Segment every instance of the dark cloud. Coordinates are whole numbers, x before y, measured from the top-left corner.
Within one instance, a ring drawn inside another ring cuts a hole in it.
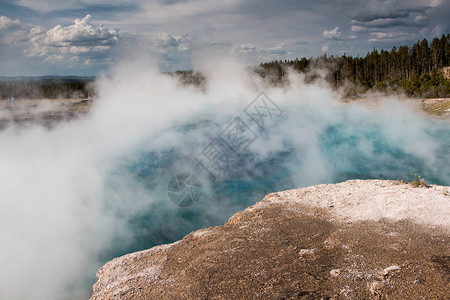
[[[444,33],[450,33],[450,24],[449,20],[450,12],[450,1],[444,1],[440,6],[435,8],[428,11],[427,15],[430,23],[429,26],[433,35],[438,35],[439,36]]]
[[[361,22],[368,22],[379,19],[393,19],[404,18],[408,17],[411,12],[410,10],[393,10],[387,9],[389,10],[382,9],[381,11],[373,10],[362,10],[353,15],[353,20]]]
[[[382,18],[374,19],[370,21],[363,22],[357,21],[352,21],[352,24],[359,26],[382,28],[401,26],[426,27],[429,23],[428,19],[423,15],[419,14],[415,16],[411,16],[408,18]]]
[[[405,27],[426,27],[429,23],[428,19],[425,14],[429,8],[418,8],[400,9],[396,10],[392,7],[380,6],[380,9],[369,9],[355,14],[351,22],[352,26],[352,31],[357,32],[367,32],[382,28]]]

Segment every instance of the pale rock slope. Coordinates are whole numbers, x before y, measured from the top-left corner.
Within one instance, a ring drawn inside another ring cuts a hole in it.
[[[191,233],[178,242],[123,256],[110,261],[97,272],[98,279],[91,299],[447,299],[450,295],[450,249],[449,244],[450,222],[450,188],[443,186],[432,186],[428,188],[417,188],[402,182],[375,180],[352,180],[337,184],[327,184],[269,194],[260,202],[232,216],[225,225],[201,230]]]

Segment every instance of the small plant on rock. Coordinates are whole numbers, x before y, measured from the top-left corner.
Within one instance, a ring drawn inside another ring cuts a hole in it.
[[[420,177],[422,176],[415,174],[414,173],[415,177],[415,179],[410,183],[415,187],[429,187],[426,183],[424,179]]]

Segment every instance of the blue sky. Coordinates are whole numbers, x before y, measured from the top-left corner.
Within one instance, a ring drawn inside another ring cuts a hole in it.
[[[434,37],[450,31],[450,0],[354,0],[318,1],[296,0],[223,0],[219,1],[199,0],[2,0],[0,4],[0,75],[6,76],[27,75],[95,75],[128,57],[137,55],[156,59],[161,71],[170,71],[195,67],[195,61],[207,56],[235,56],[249,64],[253,64],[269,60],[316,56],[325,53],[339,55],[346,53],[352,55],[364,55],[375,47],[389,49],[394,45],[410,45],[420,39]]]

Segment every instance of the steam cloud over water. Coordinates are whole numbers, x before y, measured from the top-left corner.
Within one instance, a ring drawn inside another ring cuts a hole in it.
[[[198,228],[222,224],[235,212],[262,199],[265,194],[279,190],[360,178],[401,179],[411,180],[416,172],[430,183],[450,185],[450,171],[448,167],[450,132],[448,122],[428,119],[415,112],[414,108],[392,97],[386,99],[377,107],[370,108],[361,104],[345,104],[338,101],[338,95],[321,82],[305,86],[301,75],[289,74],[290,87],[269,87],[260,79],[252,76],[237,61],[215,62],[212,68],[197,66],[208,78],[204,90],[191,86],[183,86],[173,77],[159,74],[152,65],[136,61],[117,66],[112,76],[99,79],[99,94],[89,115],[49,130],[39,127],[16,128],[10,127],[0,132],[0,230],[1,234],[0,263],[0,299],[80,299],[89,297],[97,268],[115,256],[173,241]],[[235,152],[220,180],[210,177],[198,163],[204,150],[211,142],[227,136],[225,131],[237,119],[250,133],[251,141]],[[177,207],[167,197],[167,186],[173,176],[183,172],[194,174],[201,181],[203,194],[196,204],[188,208]],[[262,128],[245,110],[262,91],[279,109]]]

